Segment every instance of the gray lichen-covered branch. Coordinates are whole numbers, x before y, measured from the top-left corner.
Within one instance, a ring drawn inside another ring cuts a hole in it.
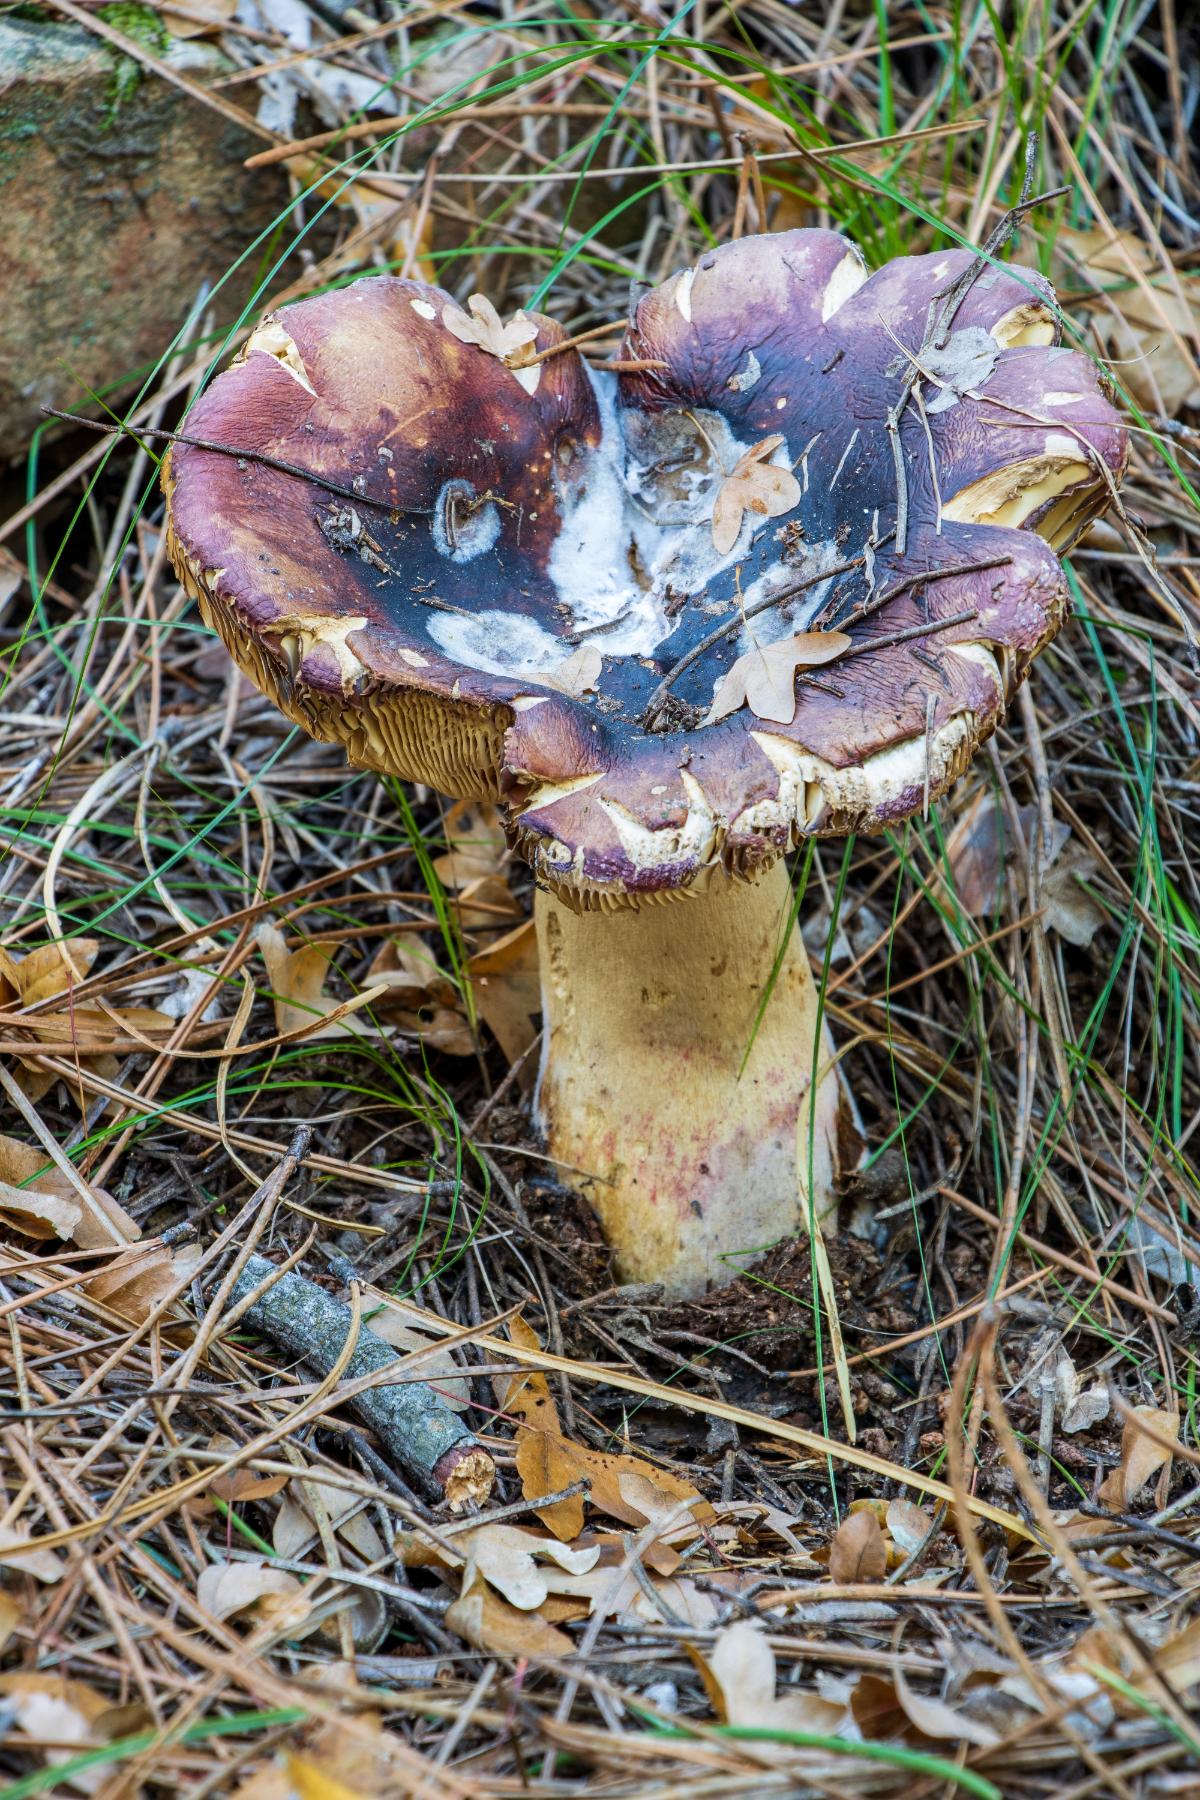
[[[456,1510],[487,1499],[494,1480],[494,1461],[450,1406],[426,1382],[407,1380],[391,1385],[371,1386],[351,1396],[346,1403],[378,1438],[386,1454],[419,1480],[424,1489]],[[324,1374],[331,1371],[341,1356],[354,1320],[349,1307],[298,1273],[284,1273],[251,1304],[243,1315],[244,1322]],[[401,1362],[393,1348],[361,1324],[356,1344],[341,1374],[349,1384]],[[237,1306],[277,1271],[265,1257],[251,1256],[231,1291],[230,1306]]]

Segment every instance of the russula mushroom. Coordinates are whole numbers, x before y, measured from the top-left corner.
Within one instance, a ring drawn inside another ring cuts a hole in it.
[[[623,1276],[691,1292],[736,1275],[745,1257],[831,1211],[839,1158],[839,1089],[805,951],[790,920],[784,853],[808,836],[879,830],[930,804],[962,772],[1069,607],[1059,555],[1106,506],[1123,471],[1127,438],[1089,359],[1062,347],[1052,291],[1040,276],[952,251],[898,260],[870,275],[848,240],[818,229],[752,237],[717,250],[636,301],[618,375],[587,369],[558,326],[539,315],[503,323],[478,296],[467,312],[429,285],[375,276],[270,317],[192,410],[187,431],[240,454],[177,444],[164,467],[171,556],[182,580],[241,666],[288,716],[362,765],[505,805],[514,844],[535,870],[546,1027],[537,1105],[552,1156],[595,1205]]]

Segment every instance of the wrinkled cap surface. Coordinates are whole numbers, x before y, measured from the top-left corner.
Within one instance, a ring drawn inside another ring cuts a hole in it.
[[[1089,358],[1061,347],[1050,285],[1031,271],[986,268],[931,340],[928,321],[973,259],[960,251],[897,260],[869,276],[849,241],[827,231],[797,231],[734,242],[647,293],[633,306],[622,359],[646,365],[616,376],[589,371],[574,349],[516,367],[564,340],[559,326],[535,315],[502,325],[484,304],[465,313],[438,288],[381,276],[294,306],[266,322],[190,413],[187,432],[249,455],[175,446],[166,469],[171,553],[186,584],[246,671],[315,737],[344,743],[352,761],[430,783],[453,795],[502,795],[518,842],[541,878],[578,905],[624,904],[700,884],[714,867],[752,873],[805,834],[877,829],[927,805],[962,771],[1068,608],[1059,554],[1110,501],[1125,464],[1126,436]],[[284,460],[306,477],[252,459]]]

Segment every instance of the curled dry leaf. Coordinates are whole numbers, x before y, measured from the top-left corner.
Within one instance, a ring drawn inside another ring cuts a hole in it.
[[[712,519],[713,546],[721,556],[732,550],[741,532],[744,515],[747,511],[759,517],[777,517],[795,508],[801,497],[800,483],[790,469],[777,467],[769,460],[784,442],[783,435],[775,434],[764,439],[744,452],[720,486],[714,504]]]
[[[519,311],[505,324],[493,304],[486,296],[477,293],[468,298],[469,313],[452,304],[443,308],[442,323],[459,341],[474,345],[505,364],[528,394],[536,390],[541,372],[540,363],[524,367],[514,366],[523,351],[537,340],[538,324]]]
[[[1200,277],[1195,270],[1166,271],[1150,245],[1135,234],[1106,225],[1103,230],[1062,229],[1056,236],[1056,249],[1064,260],[1073,286],[1082,278],[1091,293],[1079,303],[1089,309],[1090,322],[1122,381],[1139,404],[1153,411],[1161,405],[1172,418],[1182,409],[1200,407],[1200,374],[1195,353],[1195,319],[1200,308]]]
[[[85,1284],[85,1292],[123,1317],[139,1324],[181,1283],[188,1283],[202,1260],[202,1246],[197,1243],[183,1246],[173,1252],[163,1245],[156,1245],[123,1258],[100,1272]]]
[[[720,1632],[706,1664],[694,1656],[715,1710],[725,1724],[827,1733],[837,1732],[846,1722],[846,1706],[825,1700],[815,1693],[792,1693],[776,1698],[776,1656],[763,1633],[753,1622],[741,1621]]]
[[[999,1734],[981,1721],[937,1698],[915,1692],[898,1666],[892,1675],[897,1699],[908,1720],[924,1737],[968,1743],[981,1748],[987,1748],[999,1742]]]
[[[536,1659],[540,1657],[560,1658],[569,1655],[574,1647],[571,1638],[534,1612],[524,1611],[512,1606],[482,1579],[477,1579],[446,1611],[445,1624],[468,1642],[490,1655]]]
[[[465,933],[495,926],[506,918],[519,918],[521,909],[510,891],[508,877],[512,863],[501,818],[493,802],[473,800],[455,802],[445,817],[444,830],[448,848],[432,865],[443,886],[453,895],[458,921]]]
[[[291,1481],[274,1521],[272,1539],[276,1554],[285,1559],[298,1559],[318,1534],[316,1506],[323,1507],[332,1529],[368,1563],[380,1562],[387,1552],[378,1532],[364,1510],[358,1496],[312,1477]]]
[[[139,1226],[107,1191],[88,1186],[94,1205],[89,1207],[67,1176],[52,1164],[41,1148],[0,1133],[0,1221],[22,1235],[42,1239],[57,1236],[70,1239],[84,1249],[109,1249],[118,1243],[135,1241],[141,1235]]]
[[[222,1620],[253,1610],[261,1617],[281,1620],[288,1618],[298,1624],[306,1616],[308,1609],[300,1582],[295,1575],[259,1560],[211,1564],[201,1572],[197,1585],[197,1600],[215,1619]]]
[[[593,646],[585,645],[578,648],[560,664],[538,677],[541,683],[576,699],[596,688],[603,669],[603,657],[601,651]]]
[[[101,1001],[76,1005],[71,993],[89,972],[100,947],[97,939],[75,938],[46,945],[21,958],[0,946],[0,1009],[7,1015],[6,1034],[59,1056],[67,1055],[87,1070],[113,1080],[119,1068],[114,1051],[145,1043],[150,1048],[167,1038],[176,1022],[150,1007],[114,1008]],[[18,1081],[28,1098],[37,1102],[61,1078],[37,1061],[36,1057],[14,1056]],[[44,1003],[62,997],[63,1007],[49,1007]]]
[[[6,1552],[1,1566],[26,1573],[47,1584],[57,1583],[62,1577],[65,1568],[54,1551],[33,1547],[22,1552],[18,1547],[28,1542],[28,1533],[12,1527],[0,1525],[0,1550]]]
[[[530,1048],[537,1034],[534,1022],[543,1009],[539,957],[533,920],[527,920],[470,957],[467,968],[478,1013],[512,1064]],[[535,1070],[526,1071],[526,1085],[532,1082]]]
[[[1120,1466],[1108,1475],[1098,1490],[1098,1497],[1104,1505],[1114,1512],[1126,1511],[1149,1480],[1172,1461],[1173,1452],[1157,1439],[1178,1440],[1180,1426],[1180,1415],[1148,1406],[1132,1408],[1124,1423]],[[1152,1437],[1146,1427],[1150,1427],[1156,1435]]]
[[[802,632],[763,647],[755,647],[738,658],[717,685],[705,724],[712,724],[738,710],[744,703],[761,719],[791,724],[796,710],[795,677],[798,670],[832,662],[848,648],[852,640],[845,633],[831,632]]]
[[[43,1750],[46,1764],[52,1768],[70,1761],[79,1751],[104,1741],[99,1722],[111,1705],[100,1693],[83,1683],[47,1673],[23,1672],[0,1676],[0,1693],[12,1726],[39,1744],[54,1744],[55,1748]],[[94,1793],[108,1781],[111,1772],[102,1765],[77,1772],[70,1784],[79,1792]]]
[[[307,1038],[330,1038],[361,1035],[366,1028],[357,1022],[346,1022],[349,1015],[381,998],[382,986],[374,985],[340,1003],[324,993],[325,983],[331,972],[332,946],[316,942],[301,942],[299,949],[290,949],[281,930],[265,920],[259,925],[256,936],[266,967],[275,1008],[277,1030],[282,1033],[304,1032]]]
[[[876,1583],[882,1580],[887,1568],[887,1548],[879,1521],[872,1509],[866,1508],[847,1515],[834,1535],[830,1549],[829,1572],[832,1581],[840,1585],[860,1583]]]
[[[639,1530],[649,1524],[652,1515],[645,1510],[648,1490],[638,1487],[623,1492],[623,1477],[637,1477],[659,1496],[662,1507],[687,1507],[696,1523],[710,1523],[713,1510],[692,1485],[639,1457],[595,1451],[564,1437],[546,1375],[537,1370],[525,1370],[496,1381],[497,1398],[503,1411],[523,1421],[517,1432],[516,1465],[526,1499],[547,1494],[582,1480],[589,1484],[591,1504],[599,1510]],[[561,1541],[576,1539],[585,1521],[582,1494],[538,1511],[539,1518]],[[534,1331],[518,1317],[508,1327],[512,1340],[534,1350],[541,1347]]]
[[[288,1483],[288,1475],[263,1475],[246,1466],[239,1466],[225,1473],[215,1473],[207,1491],[229,1504],[269,1498],[280,1492]],[[226,1455],[233,1455],[240,1447],[235,1439],[225,1434],[217,1433],[210,1437],[206,1449]]]
[[[916,1553],[925,1542],[934,1522],[933,1516],[914,1503],[903,1498],[894,1498],[887,1503],[885,1518],[886,1530],[903,1560]]]

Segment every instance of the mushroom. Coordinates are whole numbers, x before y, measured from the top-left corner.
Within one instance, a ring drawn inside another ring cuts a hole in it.
[[[1108,504],[1125,465],[1126,435],[1089,358],[1062,347],[1053,292],[1041,276],[951,252],[899,259],[869,275],[853,245],[833,232],[802,230],[735,241],[643,295],[632,308],[620,374],[589,370],[552,320],[520,314],[506,325],[478,295],[467,312],[427,284],[375,276],[271,316],[193,409],[187,430],[224,450],[177,443],[164,466],[171,556],[182,581],[247,675],[313,737],[343,744],[352,763],[505,805],[512,842],[533,868],[544,993],[544,1047],[536,1105],[552,1157],[597,1210],[621,1275],[688,1293],[736,1276],[749,1254],[833,1213],[840,1157],[854,1137],[806,952],[794,925],[784,854],[809,837],[879,830],[929,806],[960,774],[1069,610],[1059,555]]]

